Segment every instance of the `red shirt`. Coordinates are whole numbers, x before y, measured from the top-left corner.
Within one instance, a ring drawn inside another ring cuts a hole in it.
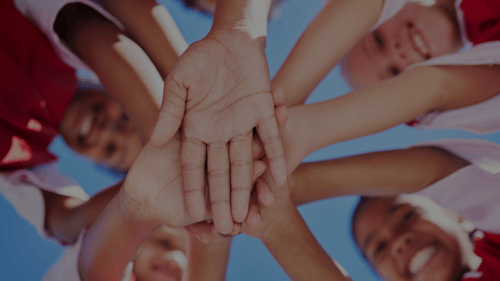
[[[12,1],[0,0],[0,170],[24,168],[55,160],[55,156],[48,152],[47,148],[51,141],[58,133],[58,127],[67,106],[71,100],[77,88],[75,71],[60,60],[48,41],[40,31],[14,7]]]
[[[500,280],[500,235],[488,233],[484,233],[484,237],[476,239],[475,244],[475,253],[482,258],[482,262],[480,266],[476,272],[470,272],[466,274],[462,280],[465,281],[496,281]]]

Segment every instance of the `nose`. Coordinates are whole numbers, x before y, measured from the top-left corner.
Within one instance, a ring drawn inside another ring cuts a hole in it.
[[[391,247],[391,252],[394,257],[399,257],[403,255],[414,240],[414,236],[410,233],[405,233],[396,238]]]
[[[173,268],[177,270],[182,271],[187,265],[187,259],[185,255],[182,251],[178,250],[173,250],[175,251],[169,251],[164,254],[163,257],[168,264]]]
[[[390,53],[391,53],[390,58],[392,67],[397,67],[401,72],[403,71],[409,66],[416,62],[411,60],[409,56],[402,47],[402,43],[398,40],[393,41],[395,42],[391,42],[391,45],[389,49]]]

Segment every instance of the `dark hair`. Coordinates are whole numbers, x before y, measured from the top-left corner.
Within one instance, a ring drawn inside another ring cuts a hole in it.
[[[375,199],[374,197],[360,196],[360,198],[353,212],[351,222],[351,233],[352,237],[356,243],[356,244],[360,250],[362,252],[356,239],[356,230],[355,228],[356,224],[360,211],[366,207],[366,205]]]

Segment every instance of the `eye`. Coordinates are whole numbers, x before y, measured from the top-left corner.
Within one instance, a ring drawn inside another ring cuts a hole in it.
[[[393,76],[398,76],[396,75],[400,74],[400,70],[396,67],[392,67],[391,66],[390,71]]]
[[[93,112],[97,112],[101,110],[103,106],[101,103],[96,103],[98,104],[94,104],[91,108],[91,109]]]
[[[111,158],[112,154],[113,155],[117,148],[116,144],[112,143],[110,144],[108,144],[106,148],[106,156],[107,158]]]
[[[404,224],[408,224],[415,216],[416,218],[417,213],[416,210],[413,209],[411,210],[407,213],[405,215],[401,220],[401,223]]]
[[[376,43],[379,47],[380,48],[382,49],[384,47],[384,43],[382,38],[381,37],[378,32],[373,32],[374,38],[374,39]]]
[[[127,125],[130,121],[127,115],[125,114],[123,114],[118,123],[118,128],[121,132],[122,131],[126,128]]]
[[[387,244],[386,242],[382,242],[378,244],[374,252],[374,256],[376,257],[381,253],[387,248]]]

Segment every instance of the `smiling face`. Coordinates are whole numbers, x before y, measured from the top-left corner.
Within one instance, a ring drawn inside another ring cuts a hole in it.
[[[398,13],[375,30],[365,35],[350,51],[342,62],[343,75],[353,87],[364,87],[379,82],[397,75],[410,65],[435,57],[457,52],[461,48],[462,44],[459,34],[459,30],[453,9],[449,9],[448,5],[441,4],[440,2],[431,6],[425,6],[415,3],[409,3]]]
[[[66,110],[59,127],[59,131],[70,148],[86,157],[91,159],[96,162],[117,170],[126,171],[130,168],[142,148],[142,143],[139,135],[121,107],[103,90],[92,90],[79,91]]]
[[[375,270],[386,281],[421,281],[450,281],[459,279],[468,268],[464,265],[464,253],[470,254],[472,245],[468,238],[468,234],[459,222],[458,216],[453,215],[425,197],[409,196],[382,198],[376,198],[366,204],[355,216],[354,237],[361,251]]]
[[[150,235],[148,239],[144,242],[138,255],[134,262],[133,273],[138,281],[181,281],[183,271],[187,265],[186,250],[186,245],[187,235],[183,229],[175,229],[162,226]]]

